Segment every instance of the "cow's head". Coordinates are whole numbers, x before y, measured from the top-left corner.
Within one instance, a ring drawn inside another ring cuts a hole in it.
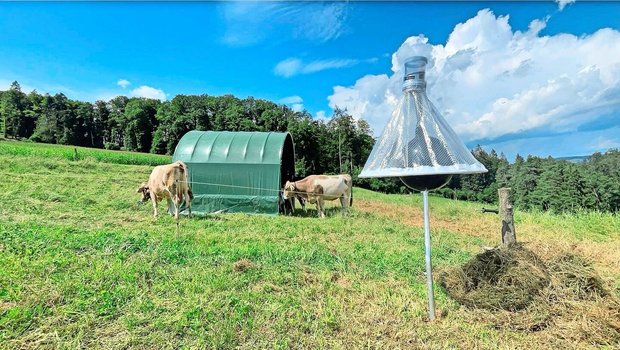
[[[137,189],[137,193],[140,193],[141,195],[140,203],[141,202],[142,203],[147,202],[150,198],[150,192],[147,182],[141,184],[141,186]]]
[[[283,198],[286,200],[290,199],[295,197],[296,188],[294,182],[287,181],[283,189]]]

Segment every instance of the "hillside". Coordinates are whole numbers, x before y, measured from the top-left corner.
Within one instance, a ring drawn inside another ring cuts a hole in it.
[[[153,220],[150,205],[138,206],[137,185],[148,178],[152,165],[167,162],[170,157],[84,149],[78,149],[76,158],[74,148],[0,141],[0,231],[0,342],[2,348],[387,348],[581,348],[618,345],[613,337],[594,339],[582,334],[593,331],[586,316],[575,322],[581,330],[573,331],[574,323],[559,325],[552,331],[527,331],[495,327],[492,319],[459,305],[441,287],[436,288],[437,305],[441,312],[439,321],[427,323],[421,204],[420,195],[386,195],[356,188],[351,216],[342,218],[334,207],[324,221],[314,217],[315,211],[290,217],[256,216],[233,214],[182,219],[180,235],[175,235],[174,220],[166,215]],[[517,238],[542,257],[568,251],[589,259],[613,294],[620,294],[620,217],[609,214],[585,212],[569,215],[516,211]],[[480,204],[431,197],[434,266],[438,274],[451,267],[462,265],[485,247],[497,244],[499,237],[498,217],[479,213]],[[556,332],[573,335],[563,339]]]
[[[574,163],[582,163],[588,160],[591,156],[592,155],[586,155],[582,156],[574,156],[558,157],[555,159],[568,161]]]

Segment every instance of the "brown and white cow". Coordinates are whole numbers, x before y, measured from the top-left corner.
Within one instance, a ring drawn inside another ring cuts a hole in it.
[[[301,180],[292,182],[288,180],[285,185],[283,195],[284,199],[295,198],[301,199],[300,202],[305,201],[317,205],[317,209],[319,217],[325,217],[324,210],[324,200],[332,201],[330,200],[340,199],[343,216],[347,213],[348,208],[352,203],[352,180],[350,175],[346,174],[341,175],[311,175]]]
[[[158,166],[154,168],[149,178],[148,182],[142,183],[137,192],[141,194],[141,202],[146,202],[150,199],[153,205],[154,217],[158,215],[157,206],[158,202],[163,199],[167,199],[169,213],[174,215],[178,225],[180,207],[184,199],[188,209],[191,218],[191,201],[193,198],[193,194],[189,185],[188,178],[188,170],[186,165],[181,161],[177,161],[171,164]]]

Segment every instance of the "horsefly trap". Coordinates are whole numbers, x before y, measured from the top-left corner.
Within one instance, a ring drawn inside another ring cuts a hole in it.
[[[447,184],[454,174],[470,174],[487,172],[486,168],[478,162],[441,115],[428,98],[426,92],[425,69],[428,61],[426,57],[414,56],[405,61],[405,73],[403,85],[403,94],[389,121],[375,145],[359,177],[364,178],[389,177],[398,177],[409,188],[422,192],[423,198],[425,242],[425,257],[427,277],[429,319],[434,320],[435,316],[431,256],[430,229],[428,199],[428,191],[440,188]]]

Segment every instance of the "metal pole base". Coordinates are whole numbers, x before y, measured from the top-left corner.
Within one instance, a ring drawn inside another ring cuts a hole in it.
[[[429,320],[432,321],[435,319],[435,304],[434,300],[433,279],[432,274],[431,251],[430,221],[429,218],[428,193],[428,189],[424,191],[422,191],[423,199],[424,219],[425,257],[426,266],[427,284],[428,303],[429,313]]]

